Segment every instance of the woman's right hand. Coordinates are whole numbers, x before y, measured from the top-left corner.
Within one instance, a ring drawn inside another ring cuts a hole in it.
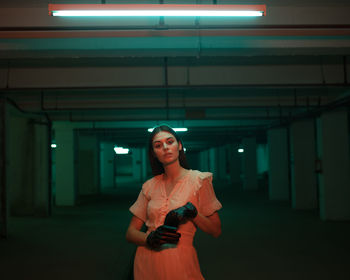
[[[149,233],[146,240],[147,245],[152,249],[155,250],[159,249],[162,245],[168,243],[173,244],[177,244],[181,236],[181,234],[176,231],[176,228],[169,227],[164,225],[159,227],[155,230]]]

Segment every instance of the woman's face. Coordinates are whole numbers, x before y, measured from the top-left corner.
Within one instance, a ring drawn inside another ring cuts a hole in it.
[[[177,161],[179,156],[179,152],[182,148],[182,146],[171,133],[165,131],[161,131],[154,136],[152,141],[153,149],[155,155],[159,161],[164,166],[168,165]]]

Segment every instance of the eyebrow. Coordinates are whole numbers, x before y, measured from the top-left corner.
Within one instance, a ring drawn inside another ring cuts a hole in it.
[[[166,140],[173,139],[175,139],[175,137],[171,136],[167,138],[166,139]],[[157,141],[153,141],[153,143],[162,142],[159,140],[155,140]]]

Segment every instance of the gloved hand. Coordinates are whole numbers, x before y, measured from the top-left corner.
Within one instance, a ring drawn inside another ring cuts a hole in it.
[[[150,233],[147,237],[146,242],[148,246],[152,249],[156,250],[160,248],[162,244],[168,243],[173,244],[177,244],[181,235],[181,234],[176,231],[176,228],[169,227],[164,225],[159,227],[154,231],[150,232]]]
[[[186,205],[170,211],[166,216],[164,223],[164,225],[173,227],[178,228],[179,225],[183,223],[196,217],[198,213],[196,207],[190,202],[189,201]]]

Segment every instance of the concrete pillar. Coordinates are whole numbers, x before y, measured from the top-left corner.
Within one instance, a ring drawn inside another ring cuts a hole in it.
[[[227,148],[226,146],[223,146],[216,148],[217,158],[217,179],[219,179],[221,181],[226,181],[227,179]]]
[[[49,175],[50,169],[51,167],[49,161],[49,152],[51,152],[51,143],[48,142],[49,138],[48,131],[48,125],[38,123],[34,126],[35,132],[34,150],[35,152],[33,161],[36,171],[33,175],[35,176],[34,181],[34,209],[35,215],[40,216],[49,216],[49,205],[51,202],[51,197],[49,197],[49,186],[50,188]]]
[[[101,143],[100,146],[100,184],[102,192],[104,188],[110,188],[114,187],[114,159],[115,155],[114,148],[114,144],[110,143]]]
[[[22,113],[12,106],[8,105],[6,115],[7,123],[6,134],[6,141],[7,145],[6,150],[6,174],[8,190],[8,200],[10,215],[21,216],[33,215],[42,216],[48,216],[50,203],[49,192],[49,173],[48,158],[49,154],[48,131],[48,124],[45,118]]]
[[[15,216],[34,215],[34,201],[33,197],[34,189],[34,177],[35,167],[32,161],[34,149],[33,126],[28,123],[28,119],[17,114],[12,110],[9,114],[7,133],[7,159],[8,161],[6,166],[7,178],[6,186],[9,186],[9,205],[10,215]]]
[[[315,141],[315,128],[313,119],[295,122],[291,125],[290,135],[291,161],[291,193],[292,207],[295,209],[316,209],[318,206],[317,183],[315,171],[316,148]]]
[[[210,149],[209,150],[209,171],[216,175],[217,175],[217,152],[216,148],[212,148]]]
[[[233,144],[229,144],[228,156],[228,160],[230,176],[230,180],[231,184],[235,187],[237,187],[241,185],[241,176],[240,178],[241,173],[241,169],[242,165],[241,161],[241,157],[240,153],[238,153],[239,144],[237,143],[231,143]]]
[[[75,169],[76,170],[77,188],[77,195],[87,195],[96,194],[100,192],[99,185],[99,170],[98,143],[96,135],[85,135],[81,133],[78,134],[77,157]]]
[[[141,158],[141,182],[142,182],[146,181],[147,177],[147,171],[149,167],[150,166],[146,148],[141,148],[141,154],[140,152]]]
[[[6,102],[4,98],[0,98],[0,238],[5,238],[7,235],[7,218],[8,214],[7,207],[7,199],[6,176],[6,121]]]
[[[209,166],[209,150],[205,150],[200,152],[200,159],[199,170],[204,172],[205,171],[210,171]]]
[[[345,109],[326,113],[321,116],[318,127],[318,155],[322,163],[322,173],[319,174],[319,193],[320,215],[322,220],[350,220],[350,162],[349,139],[349,128],[348,111]]]
[[[268,139],[269,175],[269,199],[274,200],[289,200],[289,188],[288,155],[288,147],[287,128],[279,128],[277,129],[272,129],[268,130]]]
[[[243,159],[243,174],[244,178],[243,183],[243,189],[246,190],[256,190],[258,189],[257,168],[257,161],[256,148],[257,150],[256,140],[253,136],[249,138],[244,138],[242,141],[242,145],[244,150]]]
[[[132,161],[133,177],[135,181],[141,183],[142,181],[142,150],[139,148],[133,148],[132,151]]]
[[[76,197],[74,169],[74,132],[72,127],[67,123],[54,124],[55,133],[55,137],[57,146],[56,151],[56,192],[55,197],[56,201],[56,205],[61,206],[74,206],[75,204]]]

